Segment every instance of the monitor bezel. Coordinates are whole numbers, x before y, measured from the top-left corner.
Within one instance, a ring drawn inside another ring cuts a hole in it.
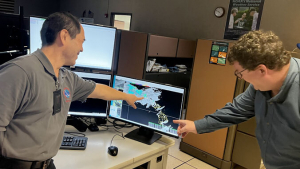
[[[68,112],[68,116],[77,117],[82,117],[95,118],[108,118],[109,113],[110,109],[110,101],[106,100],[107,101],[106,112],[105,114],[107,115],[104,117],[105,116],[100,116],[84,115],[85,114],[79,115],[69,114],[70,111],[69,111]],[[77,76],[79,75],[75,73],[79,73],[90,74],[106,75],[110,76],[109,83],[109,87],[113,86],[112,85],[112,77],[114,77],[110,74],[96,73],[85,72],[77,71],[70,71],[76,74]],[[90,78],[88,77],[83,77],[79,76],[79,77],[84,79],[85,78]],[[70,110],[70,107],[69,109]]]
[[[173,87],[177,88],[182,89],[184,90],[183,94],[182,98],[183,97],[181,106],[182,108],[180,114],[180,119],[178,120],[181,120],[182,116],[182,111],[183,113],[185,99],[186,89],[183,87],[181,87],[169,84],[165,84],[163,83],[157,82],[141,79],[134,78],[123,76],[118,75],[114,75],[112,81],[112,87],[113,89],[113,84],[115,77],[116,76],[125,77],[123,78],[128,78],[136,80],[140,80],[143,81],[157,84],[162,85]],[[160,131],[156,129],[151,128],[145,125],[146,126],[138,124],[137,124],[130,121],[125,120],[110,116],[110,108],[109,110],[108,117],[120,121],[127,123],[129,123],[135,126],[142,127],[144,127],[148,129],[152,129],[152,130],[161,134],[162,134],[173,137],[178,138],[179,138],[178,134],[177,136],[167,133]]]
[[[73,66],[68,66],[66,67],[75,68],[79,68],[95,70],[104,71],[112,71],[116,56],[114,55],[116,55],[115,51],[117,43],[117,28],[110,26],[98,24],[92,23],[87,23],[83,22],[81,23],[79,19],[78,18],[78,22],[82,25],[83,24],[88,25],[102,27],[108,28],[115,29],[115,36],[113,48],[112,60],[110,69],[93,68],[86,66],[76,66],[76,64]],[[30,54],[36,51],[31,51],[31,31],[30,33],[31,28],[30,19],[31,17],[43,19],[47,19],[49,17],[44,17],[40,16],[30,15],[29,18],[29,45]]]

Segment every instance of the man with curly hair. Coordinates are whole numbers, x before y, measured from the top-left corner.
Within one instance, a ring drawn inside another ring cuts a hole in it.
[[[255,116],[257,125],[256,130],[256,135],[261,151],[261,156],[267,169],[300,169],[300,101],[300,87],[299,85],[300,59],[292,58],[290,53],[284,49],[283,45],[279,38],[272,32],[253,31],[244,35],[232,46],[227,60],[235,67],[235,74],[239,79],[243,79],[251,84],[246,91],[235,98],[232,103],[227,103],[223,108],[218,110],[213,114],[205,116],[204,118],[196,121],[182,120],[175,120],[174,123],[180,124],[178,128],[178,135],[186,136],[189,132],[202,134],[210,132],[236,124],[243,122]]]

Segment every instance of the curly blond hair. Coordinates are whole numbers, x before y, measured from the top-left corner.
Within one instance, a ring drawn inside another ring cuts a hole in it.
[[[248,70],[254,70],[257,66],[261,64],[265,65],[268,69],[275,70],[273,69],[280,70],[284,66],[288,64],[291,58],[291,53],[285,50],[283,46],[282,41],[271,31],[267,32],[259,31],[251,31],[240,38],[231,48],[228,56],[228,60],[231,65],[235,60],[244,68]]]

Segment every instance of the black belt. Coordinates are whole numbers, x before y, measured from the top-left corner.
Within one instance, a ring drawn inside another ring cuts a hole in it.
[[[47,169],[47,168],[53,160],[51,159],[50,159],[43,161],[25,161],[16,159],[8,158],[1,156],[0,157],[0,169],[4,168],[5,169],[7,168],[12,169]]]

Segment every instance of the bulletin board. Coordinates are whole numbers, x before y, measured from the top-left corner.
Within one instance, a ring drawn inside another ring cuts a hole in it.
[[[224,42],[212,42],[210,57],[209,62],[211,64],[221,65],[225,66],[226,65],[226,61],[228,53],[228,43]]]

